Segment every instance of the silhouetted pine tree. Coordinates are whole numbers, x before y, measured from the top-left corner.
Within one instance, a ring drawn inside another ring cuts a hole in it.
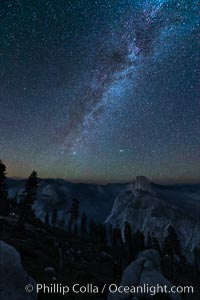
[[[81,235],[84,239],[86,236],[87,227],[86,214],[85,213],[82,213],[81,220],[81,229],[80,227],[81,231]]]
[[[68,223],[68,233],[70,234],[74,234],[74,228],[79,216],[79,201],[75,198],[73,198],[72,201],[72,205],[70,209],[70,215]]]
[[[133,235],[133,257],[137,257],[136,256],[139,252],[144,250],[145,249],[144,234],[139,230],[137,230]]]
[[[67,233],[70,237],[72,234],[72,223],[71,218],[69,218],[67,224]]]
[[[77,220],[74,224],[73,235],[76,237],[78,237],[78,227]]]
[[[5,180],[6,180],[6,167],[0,159],[0,215],[8,216],[10,210],[10,206],[8,196]]]
[[[180,242],[178,238],[177,234],[173,226],[171,224],[168,228],[167,236],[165,237],[163,245],[163,254],[168,256],[170,259],[170,274],[171,280],[173,280],[174,274],[174,256],[175,254],[181,257],[181,251]]]
[[[193,270],[194,278],[195,278],[199,277],[200,273],[200,248],[195,247],[193,250]]]
[[[55,207],[52,214],[52,218],[51,222],[54,228],[56,227],[57,221],[57,211]]]
[[[113,228],[112,233],[112,243],[113,249],[115,256],[115,261],[113,267],[114,267],[113,272],[114,270],[114,276],[118,276],[121,274],[122,268],[122,261],[124,257],[124,247],[121,230],[119,230],[121,229],[117,226]]]
[[[89,236],[91,241],[96,242],[98,241],[98,229],[96,224],[92,218],[89,223]]]
[[[65,224],[64,219],[62,217],[60,220],[59,228],[63,230],[64,230]]]
[[[108,234],[108,238],[110,243],[112,243],[113,239],[113,225],[111,224],[109,225]]]
[[[157,238],[153,235],[152,237],[151,244],[151,248],[157,250],[161,255],[161,249]]]
[[[48,211],[45,215],[45,224],[48,225],[49,225],[49,216]]]
[[[112,243],[113,247],[117,247],[122,245],[123,243],[121,231],[119,227],[117,226],[118,227],[114,227],[113,232],[113,236]]]
[[[147,236],[146,247],[148,249],[153,249],[157,250],[161,255],[161,251],[159,243],[157,239],[153,234],[152,236],[149,232]]]
[[[15,196],[13,199],[9,199],[11,200],[10,203],[10,209],[14,211],[17,211],[18,209],[17,192]]]
[[[97,225],[97,240],[98,244],[101,244],[101,236],[102,224],[99,222]]]
[[[132,232],[131,227],[129,223],[130,222],[125,222],[124,229],[124,234],[125,246],[124,244],[125,248],[125,255],[128,259],[129,261],[132,257],[133,253],[132,244],[133,246],[132,236]]]
[[[36,171],[33,171],[29,177],[25,185],[25,192],[26,196],[21,200],[20,205],[20,216],[19,221],[20,223],[24,223],[29,217],[34,216],[34,211],[32,208],[32,206],[34,202],[36,199],[36,195],[38,184],[39,183],[38,176]]]
[[[72,222],[73,223],[77,221],[79,216],[79,201],[75,198],[73,198],[72,201],[72,205],[70,211],[70,215]]]
[[[107,244],[107,230],[105,225],[102,226],[102,230],[101,241],[104,246],[105,245]]]
[[[98,236],[99,244],[102,245],[106,245],[107,243],[107,231],[105,225],[104,225],[100,223],[98,225]]]
[[[152,243],[152,237],[150,232],[148,232],[145,247],[146,245],[146,249],[151,249]]]
[[[175,254],[181,256],[181,249],[180,242],[178,238],[177,234],[173,226],[171,224],[168,228],[167,236],[165,237],[163,245],[163,250],[164,254],[173,255]]]
[[[36,193],[36,189],[38,186],[39,181],[38,176],[36,171],[32,171],[32,172],[27,181],[25,185],[25,189],[27,193],[31,193],[33,195],[37,194]]]

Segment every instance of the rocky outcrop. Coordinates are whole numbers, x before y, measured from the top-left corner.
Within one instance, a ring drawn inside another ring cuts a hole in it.
[[[120,286],[130,286],[128,287],[135,286],[133,287],[148,285],[149,287],[152,286],[154,287],[158,285],[162,287],[166,285],[169,290],[173,285],[168,279],[163,276],[160,270],[160,255],[156,250],[150,249],[139,253],[138,258],[129,265],[124,271],[121,278]],[[140,292],[135,294],[131,293],[109,293],[107,300],[125,300],[140,299],[144,294],[149,296],[151,293],[142,293]],[[179,294],[168,294],[170,300],[180,300],[181,298]],[[152,295],[155,292],[151,292]]]
[[[186,214],[176,206],[161,199],[157,196],[152,186],[145,177],[138,177],[134,186],[134,183],[131,189],[121,193],[116,199],[110,215],[106,220],[106,223],[110,223],[114,226],[118,226],[121,228],[123,236],[125,222],[129,222],[133,231],[139,230],[143,232],[146,238],[147,238],[149,232],[153,234],[157,238],[160,243],[163,241],[163,237],[167,234],[167,229],[170,224],[174,227],[180,239],[183,251],[188,258],[191,258],[192,248],[200,246],[200,237],[199,233],[200,229],[200,223],[194,218]]]
[[[139,191],[140,192],[148,193],[152,195],[156,196],[156,192],[151,184],[148,179],[144,176],[138,176],[136,177],[135,186],[135,192]]]
[[[3,241],[0,241],[0,300],[33,300],[37,299],[36,290],[36,284],[34,280],[29,276],[23,268],[21,262],[20,256],[17,250]],[[29,293],[25,291],[25,287],[30,283],[33,287],[33,291]]]

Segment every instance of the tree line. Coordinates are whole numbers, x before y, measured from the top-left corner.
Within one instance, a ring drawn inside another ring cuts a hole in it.
[[[136,258],[138,253],[146,249],[155,249],[163,256],[168,256],[170,259],[172,273],[173,273],[174,257],[178,256],[183,264],[185,259],[181,249],[181,244],[175,228],[171,225],[168,226],[167,234],[164,238],[161,245],[158,241],[154,234],[149,232],[146,238],[140,230],[133,231],[130,224],[126,221],[123,227],[123,231],[119,226],[113,226],[112,224],[108,226],[100,222],[96,222],[92,219],[88,221],[85,212],[80,213],[79,200],[74,197],[67,215],[67,222],[62,218],[58,218],[58,212],[55,207],[51,215],[47,212],[45,213],[44,222],[47,226],[51,226],[56,229],[65,230],[68,238],[80,238],[88,240],[95,244],[100,245],[108,246],[113,248],[117,254],[119,261],[124,257],[126,258],[127,264]],[[0,216],[7,217],[11,214],[12,211],[17,211],[18,217],[17,225],[23,227],[26,222],[30,222],[30,220],[36,218],[33,206],[37,196],[37,190],[39,183],[39,179],[36,171],[33,171],[26,181],[24,189],[24,197],[18,202],[17,196],[12,199],[9,198],[6,183],[6,166],[0,159]],[[194,267],[198,273],[200,262],[200,249],[197,247],[193,249]]]

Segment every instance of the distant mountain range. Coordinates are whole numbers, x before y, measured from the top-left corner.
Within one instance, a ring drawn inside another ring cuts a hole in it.
[[[67,211],[71,204],[71,199],[74,197],[78,198],[80,202],[80,206],[81,210],[86,212],[88,216],[100,221],[102,221],[109,215],[116,198],[122,193],[133,188],[135,183],[123,184],[110,184],[104,185],[92,184],[72,183],[62,179],[41,179],[39,186],[37,200],[35,205],[37,213],[41,218],[45,210],[46,211],[50,211],[55,207],[60,211]],[[160,185],[152,183],[151,185],[159,198],[168,203],[172,204],[190,216],[199,220],[200,212],[200,184],[170,185]],[[7,184],[10,196],[13,197],[17,194],[19,200],[23,195],[23,191],[26,179],[8,179]]]
[[[37,196],[37,200],[34,206],[38,217],[43,218],[45,212],[50,212],[50,214],[55,207],[61,215],[65,216],[71,205],[72,198],[77,198],[80,203],[80,208],[81,212],[86,212],[88,219],[92,218],[96,221],[104,221],[110,212],[115,199],[119,193],[129,188],[129,184],[112,184],[102,185],[94,184],[72,183],[62,179],[41,179],[39,185]],[[24,188],[26,180],[24,179],[7,179],[7,185],[10,197],[15,197],[16,194],[19,201],[24,195]]]
[[[72,198],[79,199],[81,212],[86,212],[88,220],[92,218],[97,222],[100,221],[119,225],[123,230],[124,222],[127,221],[131,224],[133,230],[140,229],[146,236],[148,232],[154,233],[160,241],[166,233],[168,224],[173,224],[181,238],[182,243],[188,250],[200,244],[200,184],[170,185],[167,186],[151,183],[144,177],[137,177],[135,182],[127,184],[109,184],[105,185],[74,183],[68,182],[62,179],[41,179],[38,187],[37,199],[34,205],[36,213],[39,218],[43,219],[46,212],[52,213],[53,209],[56,208],[60,218],[67,219],[67,215],[70,207]],[[24,191],[25,179],[8,179],[7,184],[9,195],[13,198],[16,194],[19,201],[24,195]]]

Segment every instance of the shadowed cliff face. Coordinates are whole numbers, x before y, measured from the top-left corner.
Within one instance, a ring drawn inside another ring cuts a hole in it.
[[[85,211],[89,219],[90,218],[94,218],[97,220],[104,221],[116,205],[119,206],[118,211],[123,210],[127,205],[127,199],[128,197],[135,207],[140,206],[151,205],[144,201],[144,196],[150,195],[160,199],[158,207],[154,209],[153,214],[157,214],[158,212],[163,215],[167,214],[166,205],[173,206],[175,210],[179,210],[181,214],[199,220],[200,210],[200,185],[176,185],[170,186],[158,185],[150,183],[145,177],[139,176],[135,182],[127,184],[109,184],[105,185],[74,183],[68,182],[62,179],[41,179],[38,190],[37,200],[34,206],[38,217],[43,218],[46,211],[52,212],[55,206],[60,215],[66,213],[70,207],[72,198],[75,197],[79,199],[81,211]],[[10,197],[14,197],[17,194],[19,202],[24,194],[24,190],[25,180],[20,180],[8,179],[7,184]],[[140,200],[141,194],[143,199],[142,204]],[[121,201],[117,201],[118,197]],[[161,200],[163,201],[161,206]]]
[[[133,185],[131,190],[122,193],[116,198],[111,212],[106,221],[106,223],[110,223],[121,228],[123,233],[125,222],[129,222],[134,233],[138,229],[144,233],[145,237],[147,237],[148,232],[152,233],[157,237],[159,242],[161,242],[166,234],[169,224],[172,224],[176,230],[180,238],[183,249],[186,254],[191,253],[191,251],[195,246],[199,246],[200,242],[199,229],[200,231],[200,223],[194,217],[190,216],[179,207],[176,206],[169,202],[167,202],[158,197],[156,190],[146,178],[142,177],[138,177],[135,185]]]
[[[135,192],[138,191],[146,193],[150,193],[151,195],[155,195],[156,197],[156,191],[153,187],[151,183],[149,181],[145,176],[137,176],[136,179],[134,186],[134,190]]]
[[[123,191],[129,189],[130,184],[112,184],[102,185],[94,184],[72,183],[62,179],[41,179],[38,188],[37,199],[34,205],[36,215],[42,219],[44,215],[47,211],[51,213],[55,207],[58,210],[59,214],[66,214],[69,209],[71,205],[72,198],[77,198],[80,203],[80,210],[86,212],[88,218],[93,218],[97,220],[101,221],[105,220],[111,209],[114,201],[118,194]],[[25,180],[19,180],[9,179],[7,184],[10,198],[17,195],[18,201],[24,197],[24,192]]]

